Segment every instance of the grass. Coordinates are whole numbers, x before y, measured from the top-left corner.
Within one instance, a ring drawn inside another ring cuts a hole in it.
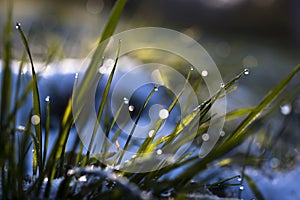
[[[66,152],[66,148],[71,129],[74,125],[77,116],[72,114],[72,101],[83,102],[86,91],[94,77],[94,72],[102,61],[108,39],[113,33],[127,0],[118,0],[115,4],[92,58],[87,71],[81,83],[75,78],[73,96],[75,92],[78,98],[70,98],[61,121],[59,135],[52,150],[47,148],[50,136],[50,112],[51,100],[47,99],[44,131],[40,123],[32,123],[32,116],[37,116],[43,123],[41,112],[41,102],[39,92],[39,78],[35,71],[34,63],[30,50],[30,46],[20,24],[16,26],[25,48],[24,54],[28,56],[31,66],[32,78],[23,91],[19,90],[22,83],[21,71],[26,60],[25,56],[21,60],[20,68],[18,76],[16,94],[12,94],[12,72],[10,66],[13,59],[12,53],[12,4],[10,4],[6,26],[4,30],[3,62],[1,90],[1,105],[0,162],[1,198],[5,199],[24,198],[53,198],[62,199],[66,198],[109,199],[142,199],[163,198],[167,196],[173,196],[179,199],[184,199],[201,187],[205,187],[204,194],[217,188],[241,186],[241,183],[228,183],[241,176],[243,181],[247,181],[257,199],[263,199],[260,189],[256,186],[254,181],[245,172],[245,168],[250,163],[249,159],[263,160],[266,153],[253,158],[250,153],[251,142],[247,152],[243,154],[242,173],[213,183],[206,182],[210,179],[198,180],[194,188],[191,181],[200,174],[204,174],[208,167],[214,163],[220,167],[236,163],[239,157],[228,153],[237,148],[246,141],[248,137],[263,127],[261,124],[271,118],[275,111],[281,105],[278,101],[282,92],[300,69],[300,65],[296,66],[293,71],[269,91],[257,106],[249,108],[242,108],[226,114],[226,123],[238,118],[244,119],[226,136],[222,138],[208,155],[201,159],[196,155],[197,145],[193,145],[180,159],[180,161],[154,171],[142,173],[123,172],[100,163],[95,156],[90,155],[94,138],[93,135],[86,154],[78,137],[72,146],[71,151]],[[217,99],[222,98],[226,92],[232,92],[240,79],[249,72],[243,71],[226,84],[214,95],[205,101],[183,119],[169,135],[155,140],[153,136],[145,139],[136,153],[148,154],[159,148],[169,144],[174,144],[174,148],[178,148],[192,138],[185,140],[176,140],[183,132],[192,130],[191,128],[197,126],[196,141],[207,131],[210,120],[208,113]],[[93,130],[97,131],[99,124],[107,127],[106,135],[113,134],[113,141],[116,142],[121,130],[113,131],[113,126],[120,115],[118,114],[112,119],[107,118],[105,110],[114,74],[118,61],[121,44],[119,44],[113,69],[108,79],[97,114],[98,121]],[[32,94],[32,111],[28,116],[27,125],[21,129],[17,129],[16,118],[17,114],[24,104],[25,99]],[[122,160],[124,155],[121,151],[114,154],[106,153],[109,145],[105,143],[103,147],[105,153],[99,156],[106,160],[113,158],[113,164],[118,165]],[[33,170],[28,180],[25,176],[26,163],[25,158],[32,153]],[[138,113],[135,124],[137,124],[143,111],[156,89],[154,86]],[[133,141],[132,135],[135,130],[134,125],[123,149],[128,150]],[[171,113],[185,87],[183,85],[182,92],[173,101],[167,110]],[[264,143],[268,149],[279,140],[282,130],[274,140]],[[157,121],[154,127],[154,135],[165,121],[163,119]],[[300,89],[287,93],[290,100],[295,99]],[[186,77],[187,83],[191,76],[190,71]],[[138,158],[132,158],[129,162],[135,163]],[[53,185],[59,185],[54,193]],[[160,164],[164,166],[168,158]],[[177,169],[184,169],[174,173]],[[172,174],[171,178],[167,177]]]

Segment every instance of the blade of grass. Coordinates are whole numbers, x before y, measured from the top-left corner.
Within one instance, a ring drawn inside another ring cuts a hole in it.
[[[138,123],[140,119],[141,115],[143,111],[147,105],[152,96],[157,89],[156,85],[151,91],[147,97],[143,105],[139,111],[137,115],[137,117],[128,137],[121,153],[118,159],[117,164],[118,165],[122,161],[124,154],[127,149],[129,145],[129,143],[135,130]]]
[[[251,177],[246,174],[244,174],[244,177],[251,189],[255,196],[257,200],[263,200],[265,199],[260,190],[255,183],[255,182]]]
[[[33,97],[33,115],[35,115],[41,118],[41,112],[40,105],[39,92],[37,80],[37,78],[34,67],[33,61],[28,43],[23,31],[20,23],[17,23],[16,26],[17,30],[18,30],[30,60],[32,73],[33,87],[32,91]],[[37,160],[39,168],[39,172],[40,174],[42,173],[42,169],[43,157],[42,158],[43,144],[42,131],[41,124],[39,123],[34,126],[38,141],[39,141],[39,148],[37,153],[38,155],[38,160]]]
[[[48,142],[50,131],[50,98],[48,95],[45,100],[46,102],[46,116],[45,133],[44,149],[43,154],[43,162],[42,166],[44,170],[44,168],[46,163],[47,158],[48,146]]]
[[[97,112],[97,120],[95,123],[92,135],[88,148],[88,152],[87,156],[89,160],[89,154],[91,150],[94,140],[96,132],[97,132],[99,127],[98,124],[100,124],[100,121],[103,114],[104,108],[105,108],[111,86],[111,85],[114,75],[117,65],[119,57],[120,49],[121,45],[121,41],[119,41],[118,46],[116,57],[114,65],[110,74],[104,90],[99,108]]]
[[[13,3],[9,2],[8,7],[7,21],[6,22],[4,34],[4,39],[3,60],[3,68],[2,81],[1,102],[1,122],[2,126],[1,127],[5,124],[6,124],[6,118],[9,112],[11,103],[11,92],[10,88],[13,86],[11,84],[12,74],[10,67],[11,62],[12,58],[12,46],[11,41],[12,29],[11,24],[12,26],[12,4]],[[3,141],[1,137],[1,141]]]

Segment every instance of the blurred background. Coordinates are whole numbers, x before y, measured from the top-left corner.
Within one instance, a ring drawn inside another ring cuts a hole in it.
[[[174,29],[184,33],[199,41],[213,58],[223,75],[235,73],[240,69],[245,68],[259,67],[269,71],[263,75],[265,80],[270,80],[270,84],[282,74],[282,78],[293,67],[300,62],[300,2],[296,0],[174,0],[128,0],[116,33],[132,28],[148,26],[156,26]],[[63,1],[53,0],[14,0],[14,21],[21,23],[26,33],[30,35],[30,40],[32,51],[36,58],[43,60],[67,57],[80,58],[86,56],[94,46],[108,17],[110,11],[115,1],[111,0],[67,0]],[[0,24],[4,25],[7,0],[1,0]],[[15,50],[16,59],[22,55],[22,42],[14,42]],[[19,37],[14,30],[15,41],[20,41]],[[264,81],[267,87],[269,82]]]

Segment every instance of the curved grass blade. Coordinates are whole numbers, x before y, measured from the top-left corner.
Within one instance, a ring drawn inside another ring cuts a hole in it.
[[[33,114],[39,116],[37,117],[41,118],[40,101],[39,96],[39,91],[38,87],[37,78],[35,71],[33,62],[31,54],[27,40],[21,27],[21,25],[22,24],[18,23],[16,25],[17,30],[19,31],[21,38],[26,50],[30,60],[32,73],[33,86],[32,90],[33,98]],[[43,157],[42,158],[43,142],[42,133],[41,124],[39,123],[34,126],[38,141],[39,141],[39,151],[37,152],[38,156],[38,161],[39,171],[40,175],[42,173],[42,169]]]

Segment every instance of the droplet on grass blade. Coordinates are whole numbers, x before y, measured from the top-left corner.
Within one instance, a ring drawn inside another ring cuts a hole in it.
[[[154,130],[150,130],[148,134],[149,137],[153,137],[153,136],[155,132]]]
[[[201,76],[205,77],[208,76],[208,71],[206,70],[204,70],[201,72]]]
[[[21,23],[16,23],[16,29],[20,29],[21,25]]]
[[[129,99],[125,97],[123,98],[124,104],[128,104],[129,103]]]
[[[50,100],[50,96],[47,96],[45,99],[46,102],[49,102]]]
[[[243,75],[249,75],[250,71],[249,73],[249,69],[245,68],[247,69],[244,69],[243,73],[245,74]]]
[[[221,130],[219,134],[220,134],[221,137],[224,137],[226,133],[225,132],[224,130]]]
[[[161,109],[159,112],[159,116],[161,119],[165,119],[169,117],[169,113],[167,109]]]
[[[225,87],[225,84],[224,83],[220,83],[220,87],[223,88]]]
[[[134,106],[132,105],[131,104],[128,108],[128,109],[130,112],[134,111]]]
[[[33,115],[31,118],[31,123],[34,125],[38,125],[40,122],[40,117],[37,115]]]

